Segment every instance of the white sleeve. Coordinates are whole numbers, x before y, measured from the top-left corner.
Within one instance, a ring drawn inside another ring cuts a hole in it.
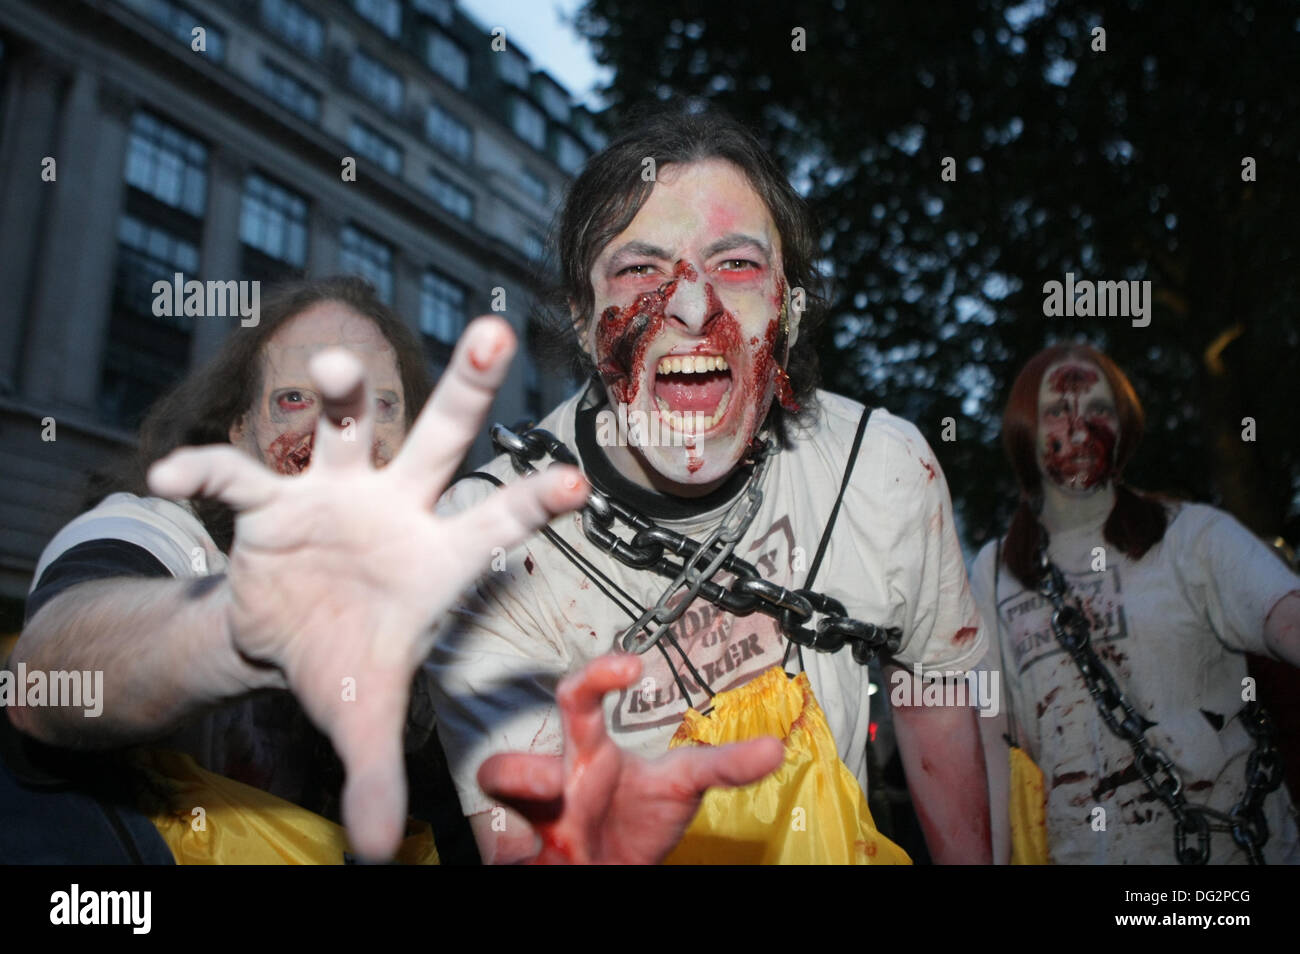
[[[896,478],[885,486],[904,519],[890,565],[890,586],[896,600],[902,601],[903,643],[894,659],[909,668],[918,662],[924,671],[967,671],[984,657],[989,640],[968,582],[963,556],[957,537],[949,491],[944,474],[931,448],[912,424],[894,419],[905,441],[893,441],[886,470],[895,472]]]
[[[1175,547],[1172,558],[1188,595],[1219,639],[1230,648],[1272,657],[1263,637],[1264,624],[1273,607],[1288,593],[1300,590],[1300,581],[1267,546],[1229,514],[1204,505],[1188,505],[1178,514],[1167,533],[1168,543]]]
[[[120,540],[140,546],[156,558],[175,577],[199,577],[224,570],[227,560],[211,539],[200,521],[185,507],[161,498],[142,498],[128,493],[116,493],[107,497],[98,505],[65,525],[44,549],[33,574],[32,587],[38,582],[45,569],[61,555],[79,544],[102,539]]]

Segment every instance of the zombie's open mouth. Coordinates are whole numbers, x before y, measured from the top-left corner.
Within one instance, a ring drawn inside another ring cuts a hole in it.
[[[733,374],[726,359],[720,354],[665,355],[657,364],[653,388],[654,397],[662,418],[670,427],[685,433],[702,433],[716,427],[724,418],[729,408]]]

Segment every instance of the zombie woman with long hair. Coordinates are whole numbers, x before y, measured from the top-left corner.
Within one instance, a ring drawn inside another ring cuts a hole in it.
[[[982,548],[972,569],[971,584],[990,631],[997,634],[989,664],[1002,668],[1006,718],[982,726],[989,767],[996,855],[1007,856],[1008,759],[1004,732],[1032,758],[1043,772],[1048,855],[1054,863],[1300,862],[1295,815],[1269,742],[1267,718],[1253,705],[1243,652],[1260,653],[1300,664],[1300,580],[1231,516],[1206,505],[1166,501],[1128,486],[1122,476],[1143,435],[1143,409],[1127,377],[1107,356],[1084,344],[1058,344],[1032,357],[1014,382],[1003,418],[1003,444],[1019,484],[1020,502],[1006,534]],[[1260,772],[1247,770],[1254,752],[1260,752]]]

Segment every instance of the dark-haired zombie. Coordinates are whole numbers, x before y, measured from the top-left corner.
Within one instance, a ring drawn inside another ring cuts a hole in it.
[[[1276,754],[1257,735],[1244,651],[1300,663],[1300,579],[1232,517],[1206,505],[1165,502],[1126,486],[1121,477],[1143,434],[1143,409],[1127,377],[1109,358],[1087,345],[1055,345],[1029,360],[1013,385],[1003,419],[1003,443],[1021,488],[1021,500],[1005,538],[986,544],[972,566],[972,584],[985,619],[997,632],[988,665],[1003,669],[1011,736],[1045,773],[1047,848],[1053,863],[1176,863],[1175,807],[1188,818],[1183,833],[1188,862],[1244,863],[1250,852],[1225,830],[1235,810],[1241,834],[1260,837],[1260,857],[1270,862],[1300,862],[1295,814],[1284,785],[1274,790],[1268,779],[1281,776]],[[1143,782],[1132,742],[1107,727],[1078,663],[1053,632],[1051,616],[1061,606],[1078,610],[1094,658],[1083,660],[1093,674],[1108,671],[1135,714],[1112,709],[1118,723],[1131,722],[1156,786],[1179,793],[1173,805]],[[989,763],[996,855],[1009,856],[1007,725],[1001,718],[981,724]],[[1261,745],[1258,802],[1247,796],[1248,761]],[[1057,571],[1062,585],[1054,596],[1039,589]],[[1203,824],[1210,841],[1200,843]]]
[[[588,382],[540,423],[564,444],[599,491],[664,528],[701,542],[723,525],[743,527],[733,552],[775,588],[810,588],[841,601],[848,617],[897,631],[895,664],[959,675],[982,657],[986,643],[965,574],[946,483],[933,454],[913,425],[817,388],[813,333],[821,316],[813,234],[804,205],[750,132],[721,115],[671,113],[645,121],[591,160],[572,186],[558,224],[562,317],[552,329]],[[870,712],[868,671],[847,645],[836,652],[797,650],[773,615],[726,608],[699,595],[687,605],[662,574],[624,564],[586,536],[591,512],[551,522],[555,540],[535,537],[503,558],[443,625],[429,668],[444,747],[485,859],[512,861],[552,851],[510,812],[541,815],[527,797],[504,804],[478,791],[475,772],[490,753],[519,748],[550,755],[562,745],[553,689],[561,678],[616,648],[633,618],[659,603],[682,612],[644,655],[641,676],[620,681],[603,706],[612,737],[621,750],[647,757],[665,752],[675,736],[703,742],[708,732],[687,710],[787,712],[767,728],[790,742],[780,777],[797,786],[806,751],[793,741],[817,702],[829,727],[827,788],[865,786]],[[985,781],[973,707],[898,708],[898,739],[930,850],[935,860],[979,862],[989,859]],[[778,790],[770,804],[782,806],[752,844],[734,832],[704,831],[684,860],[879,860],[897,853],[856,832],[853,810],[786,801]],[[468,479],[455,486],[444,503],[452,513],[489,493],[492,481]],[[514,463],[505,455],[484,469],[495,480],[514,480]],[[720,567],[711,582],[730,587],[736,576]],[[616,521],[610,531],[629,542],[633,531]],[[707,804],[702,816],[729,812]]]
[[[204,766],[297,800],[304,790],[301,737],[256,717],[269,689],[289,690],[314,724],[329,737],[347,772],[341,811],[356,853],[373,858],[391,857],[403,833],[407,801],[402,746],[413,678],[432,641],[431,625],[499,547],[513,546],[553,516],[583,503],[588,488],[578,473],[564,468],[513,486],[453,518],[438,518],[431,509],[477,432],[514,352],[514,337],[501,319],[479,319],[468,328],[431,400],[414,337],[361,280],[323,278],[292,285],[267,300],[257,327],[236,329],[215,361],[185,381],[152,412],[142,431],[138,483],[70,522],[44,550],[27,604],[27,623],[10,662],[16,670],[103,670],[102,713],[89,719],[81,709],[7,707],[7,717],[20,732],[55,747],[94,749],[154,741],[169,734]],[[771,750],[759,745],[687,757],[655,768],[688,817],[710,784],[748,781],[771,769]],[[76,843],[60,856],[58,832],[14,824],[41,812],[38,797],[0,770],[0,857],[10,861],[92,861]],[[516,767],[507,760],[487,782],[511,792],[561,769],[558,762]],[[567,716],[580,725],[601,670],[572,682]],[[206,826],[228,844],[257,829],[209,807]],[[681,831],[643,838],[646,860],[655,860]],[[302,858],[301,845],[289,844],[281,857]]]

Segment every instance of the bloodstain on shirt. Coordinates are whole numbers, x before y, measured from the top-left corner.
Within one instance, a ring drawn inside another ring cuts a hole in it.
[[[1085,780],[1088,778],[1088,773],[1084,771],[1074,771],[1054,776],[1050,787],[1055,788],[1063,785]]]
[[[526,570],[530,575],[534,573],[535,565],[530,555],[525,555],[524,564]]]
[[[952,641],[955,645],[959,645],[974,638],[978,631],[977,627],[968,626],[960,628],[954,636]]]

